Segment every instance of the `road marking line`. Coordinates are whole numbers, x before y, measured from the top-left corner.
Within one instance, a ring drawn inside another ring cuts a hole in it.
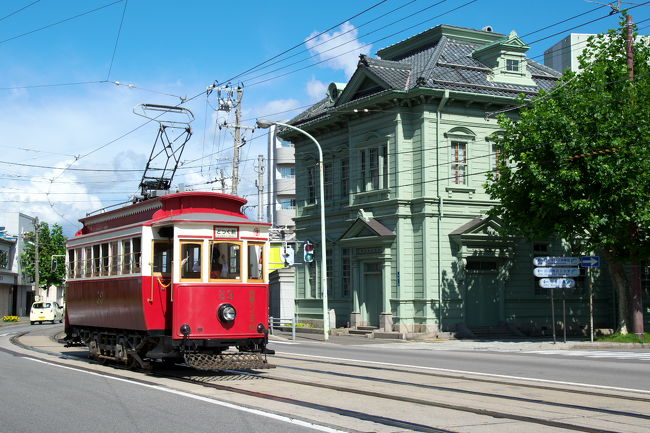
[[[321,356],[315,355],[308,355],[285,352],[277,352],[280,354],[332,360],[352,362],[358,362],[379,365],[413,368],[435,371],[464,374],[470,374],[479,376],[520,380],[535,382],[574,386],[580,386],[590,388],[628,392],[633,392],[646,394],[650,394],[650,390],[637,389],[617,387],[561,381],[533,378],[487,373],[460,370],[421,366],[416,365],[402,364],[363,360]]]
[[[195,395],[190,393],[172,389],[157,385],[144,384],[133,380],[104,375],[100,373],[92,372],[87,371],[68,366],[64,366],[35,358],[23,356],[24,359],[30,360],[48,365],[104,378],[119,381],[177,395],[228,408],[250,413],[264,417],[301,426],[306,427],[325,432],[334,433],[345,433],[345,431],[332,428],[284,416],[266,412],[259,410],[236,405],[206,397]]]

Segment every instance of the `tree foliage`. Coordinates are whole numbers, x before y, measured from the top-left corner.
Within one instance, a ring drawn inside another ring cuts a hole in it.
[[[530,239],[546,239],[557,235],[568,240],[579,240],[586,252],[601,251],[616,268],[612,269],[615,286],[619,288],[620,305],[625,308],[629,285],[624,277],[622,262],[650,257],[650,84],[650,47],[647,39],[634,38],[634,80],[630,80],[626,50],[627,31],[623,21],[620,28],[591,38],[580,59],[581,73],[565,72],[553,90],[547,93],[542,92],[532,101],[523,101],[517,121],[502,114],[498,122],[504,133],[495,137],[500,159],[496,175],[491,175],[486,189],[492,198],[501,203],[492,210],[493,215],[498,216],[516,233]],[[624,311],[622,320],[629,318]]]
[[[45,222],[40,222],[37,227],[38,231],[39,259],[39,287],[46,289],[53,285],[56,286],[63,284],[65,277],[65,269],[64,260],[66,239],[60,225],[55,224],[51,227]],[[35,279],[35,260],[36,238],[35,232],[30,232],[25,234],[26,241],[24,251],[21,256],[22,271],[24,276]],[[53,257],[56,262],[56,267],[52,269]]]

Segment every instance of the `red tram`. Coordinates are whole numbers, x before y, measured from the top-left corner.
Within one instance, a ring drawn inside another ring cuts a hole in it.
[[[183,192],[157,197],[118,209],[80,219],[84,227],[67,243],[66,335],[69,343],[82,343],[89,347],[90,356],[99,360],[111,359],[126,364],[147,367],[152,360],[167,360],[205,369],[270,368],[265,356],[274,352],[267,349],[269,300],[267,268],[269,224],[250,220],[240,209],[247,200],[225,194],[205,192]]]

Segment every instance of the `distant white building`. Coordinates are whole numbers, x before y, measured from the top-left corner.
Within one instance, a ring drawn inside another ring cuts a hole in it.
[[[268,163],[269,165],[268,176],[267,209],[268,220],[274,227],[285,228],[287,233],[293,233],[295,225],[293,219],[295,215],[296,202],[295,199],[295,157],[293,144],[275,136],[275,125],[269,129],[268,142]]]
[[[575,72],[580,71],[578,58],[587,45],[588,38],[594,34],[588,34],[572,33],[558,42],[544,52],[544,64],[560,72],[563,72],[568,69]]]
[[[596,36],[593,34],[572,33],[558,42],[544,52],[544,64],[560,72],[564,72],[566,69],[576,72],[580,71],[578,58],[587,46],[589,37]],[[642,39],[647,40],[650,36],[640,36]]]
[[[23,235],[34,230],[35,218],[16,211],[1,212],[0,219],[0,315],[14,315],[23,316],[27,315],[34,299],[34,293],[31,279],[23,278],[20,261],[20,257],[24,249],[25,241]]]

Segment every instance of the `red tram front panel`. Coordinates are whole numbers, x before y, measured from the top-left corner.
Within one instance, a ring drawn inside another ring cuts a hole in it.
[[[177,339],[184,338],[180,328],[184,325],[189,325],[190,330],[189,339],[217,338],[235,339],[264,337],[264,333],[268,326],[268,311],[269,305],[268,284],[187,284],[179,283],[174,285],[173,292],[174,299],[173,306],[173,316],[172,337]],[[231,305],[236,311],[235,319],[231,322],[223,321],[219,314],[220,307],[227,304]]]

